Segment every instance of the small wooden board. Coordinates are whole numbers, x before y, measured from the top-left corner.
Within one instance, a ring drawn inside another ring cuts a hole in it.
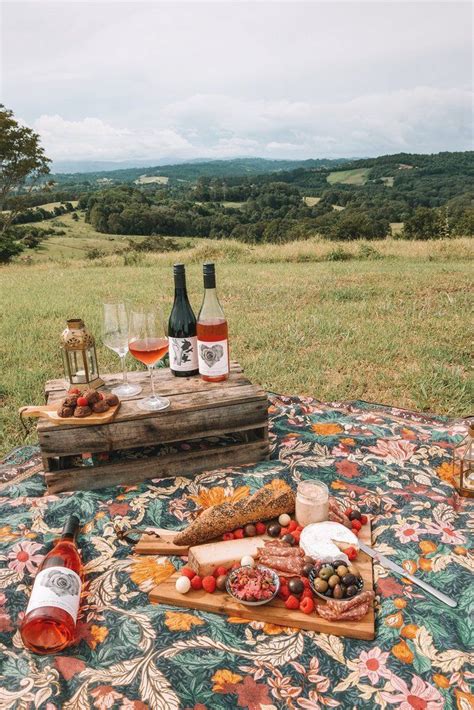
[[[156,528],[156,532],[161,536],[159,537],[152,535],[143,534],[140,539],[135,545],[133,550],[135,554],[154,555],[170,555],[187,556],[189,549],[189,545],[175,545],[172,541],[177,532],[163,529]]]
[[[152,589],[149,595],[150,602],[222,614],[249,620],[260,621],[287,627],[291,627],[364,640],[373,640],[375,636],[375,615],[373,606],[361,621],[329,621],[314,613],[306,616],[303,612],[286,609],[282,600],[278,599],[266,605],[254,607],[243,605],[236,601],[226,593],[217,592],[209,594],[202,590],[192,590],[186,594],[179,594],[174,587],[179,574],[175,573],[161,584]],[[373,576],[372,559],[363,552],[359,552],[356,562],[367,589],[373,589],[374,581]],[[370,520],[361,530],[360,539],[367,544],[371,544]],[[325,604],[322,600],[316,599],[316,604]]]
[[[56,425],[91,426],[104,424],[113,420],[120,406],[120,403],[110,407],[106,412],[98,413],[93,412],[89,415],[85,417],[60,417],[57,411],[58,407],[57,403],[38,406],[26,406],[19,409],[20,415],[24,417],[38,417],[48,420]]]

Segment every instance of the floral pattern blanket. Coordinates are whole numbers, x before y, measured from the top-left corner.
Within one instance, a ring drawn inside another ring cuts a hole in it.
[[[453,485],[452,448],[462,439],[463,423],[362,402],[328,403],[271,395],[270,404],[272,459],[255,465],[215,471],[190,478],[153,479],[142,485],[47,496],[37,447],[25,447],[12,453],[0,468],[0,708],[156,710],[221,710],[240,708],[252,710],[342,708],[421,710],[473,709],[474,703],[471,687],[474,640],[472,567],[472,503],[458,496]],[[336,498],[373,516],[373,547],[459,601],[457,609],[448,608],[376,565],[376,639],[371,643],[149,603],[147,592],[185,562],[180,558],[134,557],[128,544],[114,535],[114,523],[181,529],[198,507],[246,496],[276,477],[295,485],[300,479],[317,478],[326,482]],[[24,649],[16,626],[24,611],[35,572],[68,514],[79,513],[84,526],[80,541],[87,580],[76,646],[54,657],[34,655]]]

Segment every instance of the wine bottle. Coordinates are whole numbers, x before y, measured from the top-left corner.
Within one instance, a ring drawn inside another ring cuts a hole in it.
[[[217,296],[216,288],[215,267],[213,263],[205,263],[203,267],[204,285],[204,296],[202,305],[198,316],[197,325],[199,372],[203,381],[216,382],[227,380],[229,373],[228,324]]]
[[[35,578],[33,587],[25,615],[20,627],[20,632],[24,645],[30,650],[39,654],[53,654],[69,646],[74,640],[81,590],[81,561],[75,540],[79,525],[79,519],[73,515],[67,519],[60,539],[44,559]]]
[[[174,264],[174,273],[175,294],[173,307],[169,318],[168,329],[170,369],[176,377],[183,377],[197,375],[199,371],[198,366],[196,318],[188,299],[186,285],[185,266],[181,264]]]

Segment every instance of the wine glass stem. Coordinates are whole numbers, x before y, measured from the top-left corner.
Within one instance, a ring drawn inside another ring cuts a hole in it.
[[[155,366],[152,365],[148,366],[148,367],[150,374],[151,385],[151,389],[152,395],[151,394],[152,399],[156,399],[155,387],[154,378],[154,367]]]
[[[123,375],[123,383],[124,385],[128,384],[128,378],[125,361],[126,361],[126,354],[120,356]]]

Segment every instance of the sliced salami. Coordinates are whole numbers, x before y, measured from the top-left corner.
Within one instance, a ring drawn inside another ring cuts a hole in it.
[[[289,573],[293,575],[301,575],[303,571],[304,563],[302,558],[298,557],[284,557],[268,554],[261,554],[259,557],[259,562],[263,565],[267,566],[274,570]]]

